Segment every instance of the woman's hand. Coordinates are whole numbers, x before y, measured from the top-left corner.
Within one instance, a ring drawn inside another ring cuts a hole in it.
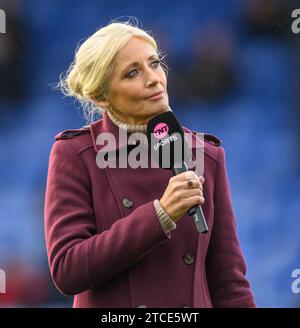
[[[160,201],[162,206],[166,212],[175,222],[179,220],[190,208],[196,205],[200,205],[204,203],[203,190],[204,177],[202,176],[198,177],[193,171],[188,171],[177,175],[170,178],[168,185]]]

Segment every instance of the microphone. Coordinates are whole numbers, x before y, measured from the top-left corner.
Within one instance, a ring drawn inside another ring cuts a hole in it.
[[[188,150],[188,146],[184,132],[178,120],[171,110],[157,115],[150,119],[147,125],[147,136],[150,155],[158,164],[160,168],[172,169],[174,176],[189,170],[186,163],[190,161],[190,153]],[[208,233],[208,228],[202,209],[200,205],[195,205],[188,210],[188,215],[191,216],[195,224],[197,232]]]

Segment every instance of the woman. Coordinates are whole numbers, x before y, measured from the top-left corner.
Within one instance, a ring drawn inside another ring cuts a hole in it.
[[[78,49],[73,63],[61,82],[64,93],[79,99],[90,114],[101,111],[104,117],[81,129],[65,131],[58,134],[50,155],[45,204],[45,228],[47,249],[50,268],[55,285],[64,295],[75,295],[73,307],[251,307],[255,306],[252,293],[245,275],[246,269],[236,232],[236,227],[226,169],[224,150],[215,136],[205,135],[204,176],[198,177],[193,170],[173,176],[170,170],[155,168],[99,168],[96,162],[97,153],[104,148],[97,138],[107,132],[115,136],[117,141],[113,148],[119,151],[125,147],[118,140],[120,131],[126,129],[128,134],[138,131],[144,133],[149,119],[158,114],[169,110],[166,75],[155,40],[146,32],[128,23],[111,23],[102,28],[84,42]],[[186,213],[189,208],[201,204],[209,229],[209,234],[200,234],[195,230],[194,223]]]

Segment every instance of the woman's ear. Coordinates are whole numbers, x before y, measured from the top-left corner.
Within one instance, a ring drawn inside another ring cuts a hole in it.
[[[104,109],[110,108],[109,107],[110,105],[108,100],[96,100],[96,97],[92,97],[92,100],[100,107]]]

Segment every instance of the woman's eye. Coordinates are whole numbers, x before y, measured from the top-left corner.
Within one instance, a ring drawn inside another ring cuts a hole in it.
[[[153,65],[154,63],[154,66],[158,66],[162,63],[161,62],[160,60],[156,60],[151,63]]]
[[[126,78],[131,78],[135,77],[138,72],[138,71],[139,70],[135,69],[133,70],[132,70],[126,74]],[[161,62],[161,60],[156,60],[151,63],[152,68],[153,66],[156,67],[160,66]]]
[[[138,71],[135,69],[127,73],[126,77],[129,78],[131,78],[135,76],[137,74],[133,74]]]

